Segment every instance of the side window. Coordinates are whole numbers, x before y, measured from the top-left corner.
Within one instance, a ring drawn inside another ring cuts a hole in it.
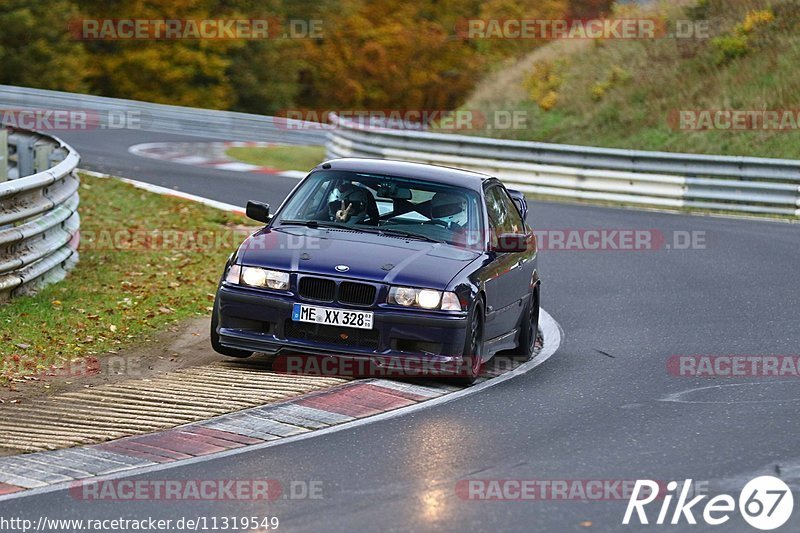
[[[317,213],[322,212],[327,206],[327,201],[328,192],[331,188],[331,180],[327,180],[319,183],[305,203],[307,207],[304,214],[305,217],[313,217],[317,215]]]
[[[504,233],[523,234],[525,233],[525,226],[518,209],[511,198],[505,190],[500,187],[494,187],[494,189],[505,206],[506,213],[508,213]]]
[[[508,217],[508,211],[500,196],[497,193],[499,188],[495,186],[490,188],[486,192],[486,200],[487,212],[489,217],[490,229],[489,235],[490,239],[490,244],[494,247],[497,243],[497,236],[506,232],[504,228]]]
[[[502,211],[502,204],[498,202],[498,198],[494,193],[496,186],[486,191],[486,205],[491,227],[493,230],[498,229],[505,217]]]
[[[320,209],[325,198],[326,191],[330,190],[331,180],[315,176],[308,186],[298,192],[297,196],[293,198],[291,210],[287,210],[281,217],[285,219],[295,219],[314,218]]]
[[[525,227],[517,209],[509,195],[500,186],[492,186],[486,193],[487,211],[489,216],[491,228],[490,235],[490,241],[492,245],[496,244],[498,236],[502,234],[518,234],[525,233]]]

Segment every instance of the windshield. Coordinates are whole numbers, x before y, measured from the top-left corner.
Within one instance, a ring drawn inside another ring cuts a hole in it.
[[[317,224],[321,226],[340,226],[360,231],[394,233],[473,248],[481,245],[482,225],[479,194],[466,188],[400,177],[340,171],[319,171],[307,178],[277,215],[274,224]]]

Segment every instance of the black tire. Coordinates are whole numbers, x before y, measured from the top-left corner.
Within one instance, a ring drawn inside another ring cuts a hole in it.
[[[531,358],[534,353],[536,338],[537,340],[540,309],[539,287],[537,285],[531,294],[524,314],[519,337],[518,348],[511,357],[517,360],[525,361]]]
[[[478,299],[474,304],[468,318],[466,329],[465,346],[463,352],[463,366],[457,378],[457,382],[461,384],[468,385],[472,384],[480,374],[482,363],[481,357],[483,353],[483,323],[484,317],[482,300]]]
[[[215,297],[212,313],[210,332],[210,337],[212,348],[218,353],[226,356],[238,358],[246,358],[252,356],[253,352],[226,347],[221,345],[219,341],[218,326],[218,302]]]

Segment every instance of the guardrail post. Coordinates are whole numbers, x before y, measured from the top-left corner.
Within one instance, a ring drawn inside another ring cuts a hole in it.
[[[800,218],[800,186],[798,186],[798,189],[796,197],[796,205],[795,216]]]
[[[16,148],[17,164],[17,178],[20,178],[34,174],[35,163],[34,156],[34,148],[36,139],[28,136],[22,136],[17,142]]]
[[[8,134],[7,130],[0,128],[0,183],[6,181],[8,178]]]
[[[35,144],[33,149],[34,155],[34,173],[41,172],[50,168],[51,156],[53,149],[53,145],[49,142],[47,143]]]

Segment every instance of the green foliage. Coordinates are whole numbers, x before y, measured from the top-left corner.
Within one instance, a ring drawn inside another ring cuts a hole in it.
[[[575,19],[579,19],[600,18],[611,13],[615,0],[569,0],[569,5],[568,18]]]
[[[711,5],[709,0],[699,0],[694,4],[690,5],[686,7],[684,11],[686,15],[689,19],[694,21],[703,20],[707,20],[709,15],[709,10]]]
[[[536,102],[543,111],[550,111],[558,102],[558,91],[562,82],[562,76],[561,74],[567,64],[563,60],[554,62],[540,61],[536,62],[531,73],[527,75],[523,83],[525,88],[528,92],[529,97],[532,101]]]
[[[299,74],[302,64],[299,52],[295,44],[285,41],[248,41],[230,52],[226,75],[233,90],[233,100],[230,106],[231,110],[263,114],[277,114],[281,111],[295,107],[300,88],[298,84]]]
[[[736,58],[746,55],[752,50],[751,41],[755,33],[761,31],[776,19],[772,9],[766,9],[764,10],[753,10],[749,11],[742,22],[738,24],[729,32],[713,39],[711,43],[716,53],[715,60],[718,65],[726,63]]]
[[[487,0],[482,3],[478,17],[485,20],[528,20],[532,19],[547,20],[565,19],[570,14],[570,2],[563,0]],[[506,57],[513,57],[530,50],[534,46],[543,43],[524,39],[484,39],[477,42],[480,52],[494,61],[499,61]]]
[[[718,64],[723,64],[739,57],[746,55],[750,50],[748,43],[748,37],[745,35],[732,34],[715,37],[712,41],[712,44],[716,51],[716,57],[715,62]]]
[[[675,118],[680,110],[777,110],[797,108],[800,80],[796,74],[796,66],[800,61],[800,4],[795,0],[704,0],[697,9],[699,20],[712,20],[710,38],[641,40],[605,40],[603,44],[558,42],[534,52],[531,58],[566,61],[566,67],[561,71],[557,105],[546,112],[531,99],[526,81],[533,59],[488,77],[465,104],[465,108],[480,108],[488,117],[497,110],[526,112],[526,129],[470,131],[466,133],[524,140],[650,150],[793,158],[800,152],[800,137],[797,130],[760,129],[752,131],[713,129],[698,131],[680,127]],[[653,9],[669,23],[687,19],[686,3],[664,1],[646,6],[627,6],[626,17],[653,17]],[[718,45],[712,38],[746,32],[748,53],[718,64]],[[774,19],[763,13],[768,9],[774,14]]]
[[[81,43],[74,41],[67,31],[67,22],[80,16],[76,7],[70,0],[31,1],[27,0],[5,0],[0,9],[0,83],[79,92],[85,91],[90,87],[82,76],[89,61]]]
[[[613,65],[607,75],[604,79],[596,82],[591,89],[591,96],[594,101],[598,101],[602,100],[606,93],[612,89],[617,85],[631,79],[631,74],[623,68],[618,65]]]

